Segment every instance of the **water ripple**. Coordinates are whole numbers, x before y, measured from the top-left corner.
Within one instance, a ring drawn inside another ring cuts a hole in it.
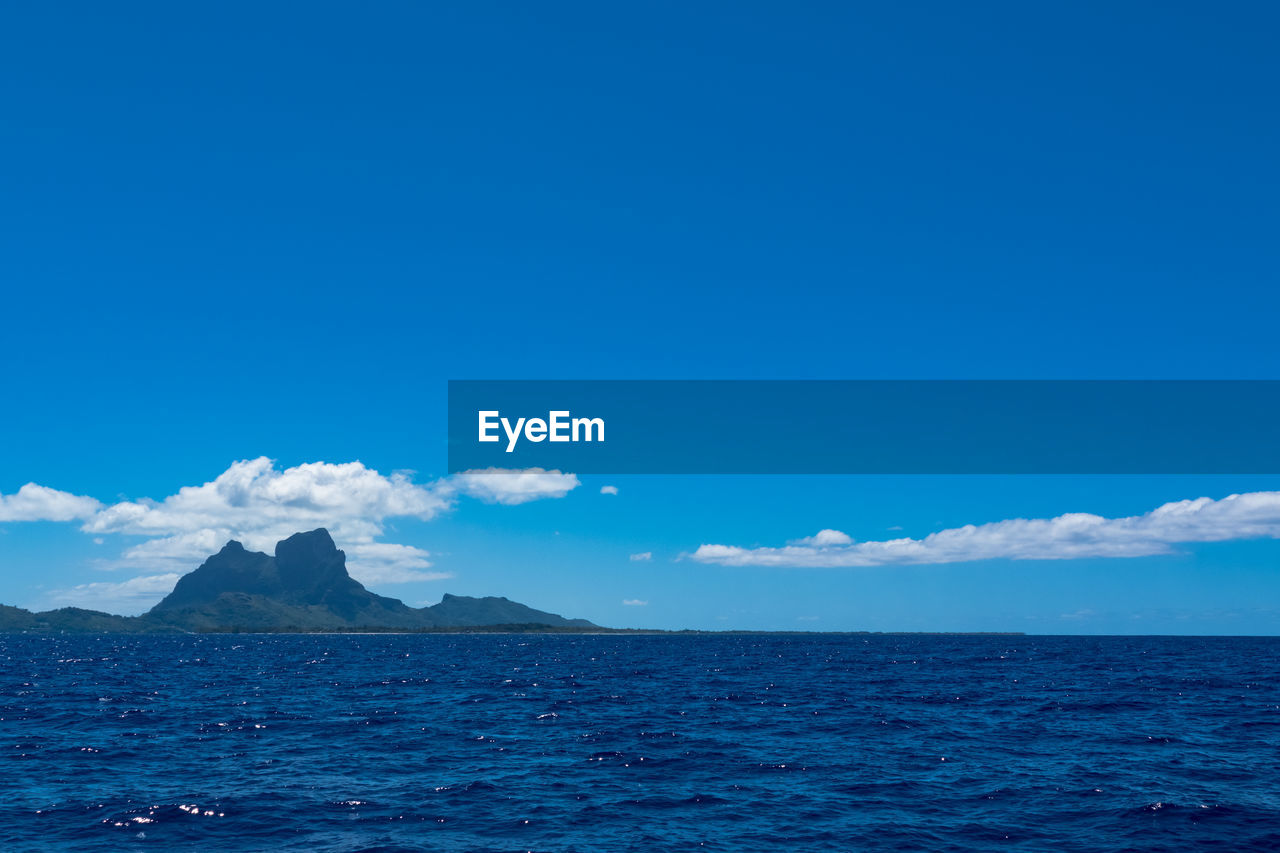
[[[0,635],[0,762],[5,794],[0,813],[4,850],[354,851],[443,850],[1045,850],[1280,850],[1280,789],[1269,772],[1280,752],[1280,640],[1243,638],[1042,638],[911,636],[329,636],[47,637]]]

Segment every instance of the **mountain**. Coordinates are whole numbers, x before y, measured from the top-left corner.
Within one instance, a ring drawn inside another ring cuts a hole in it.
[[[296,534],[277,544],[275,556],[247,551],[239,542],[231,541],[197,569],[179,579],[173,591],[147,614],[146,618],[189,630],[205,631],[232,628],[243,630],[336,630],[362,628],[413,630],[443,626],[427,609],[412,609],[398,600],[373,594],[347,574],[344,552],[338,549],[324,528]],[[549,619],[563,621],[560,617],[546,614]]]
[[[452,595],[446,593],[440,603],[423,609],[432,614],[441,626],[474,627],[492,625],[520,625],[543,624],[555,627],[598,627],[583,619],[568,619],[531,608],[503,597],[484,597],[480,598]]]
[[[277,544],[274,556],[247,550],[233,539],[196,569],[180,578],[171,592],[149,612],[137,618],[71,608],[36,613],[0,604],[0,631],[224,632],[228,631],[277,632],[422,630],[496,627],[595,628],[589,620],[565,618],[498,597],[473,598],[446,594],[440,603],[426,608],[411,608],[399,600],[372,593],[347,573],[344,552],[337,548],[326,529],[295,534]]]

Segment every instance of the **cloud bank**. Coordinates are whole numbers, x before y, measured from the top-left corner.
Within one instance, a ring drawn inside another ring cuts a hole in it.
[[[452,576],[431,570],[430,553],[414,546],[379,541],[389,518],[429,520],[453,508],[463,495],[496,504],[513,505],[545,498],[560,498],[579,485],[576,475],[540,469],[471,471],[416,485],[405,473],[385,475],[358,462],[340,463],[312,462],[281,470],[268,457],[238,461],[210,482],[182,488],[162,500],[140,499],[104,505],[97,500],[29,483],[13,495],[0,495],[0,521],[82,521],[81,530],[96,537],[111,533],[144,538],[106,567],[141,569],[156,573],[119,584],[87,584],[65,591],[68,601],[109,593],[127,596],[176,572],[188,571],[232,538],[252,549],[271,552],[276,542],[298,531],[325,526],[348,555],[351,574],[362,582],[373,584],[435,580]]]
[[[1139,557],[1173,553],[1180,544],[1280,537],[1280,492],[1258,492],[1233,495],[1216,500],[1205,497],[1168,503],[1142,515],[1111,519],[1087,513],[1071,513],[1047,519],[1012,519],[939,531],[920,539],[905,538],[858,542],[840,531],[825,529],[814,536],[792,541],[781,547],[744,547],[716,544],[702,544],[690,557],[700,562],[728,566],[762,566],[812,568],[833,568],[952,563],[994,559],[1027,560],[1054,560],[1111,557]]]

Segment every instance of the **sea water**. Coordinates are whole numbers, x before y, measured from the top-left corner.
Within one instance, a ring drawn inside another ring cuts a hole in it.
[[[4,851],[475,850],[893,850],[1280,850],[1280,639],[862,635],[386,635],[34,636],[0,635],[0,846]]]

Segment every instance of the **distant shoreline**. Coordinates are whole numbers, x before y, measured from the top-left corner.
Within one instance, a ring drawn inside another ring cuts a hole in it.
[[[521,635],[628,636],[877,636],[1018,637],[1033,636],[1023,632],[979,631],[965,632],[943,631],[869,631],[861,630],[841,631],[728,629],[718,630],[690,629],[673,629],[583,628],[537,625],[497,625],[493,626],[444,627],[408,630],[397,628],[380,629],[371,627],[349,630],[301,630],[294,628],[271,630],[256,628],[191,631],[175,630],[123,631],[101,630],[79,630],[60,628],[38,629],[0,629],[0,636],[27,635],[38,636],[105,635],[126,636],[364,636],[391,635],[405,636],[428,635]]]
[[[1031,634],[1026,631],[808,631],[740,629],[706,630],[691,628],[668,630],[657,628],[599,628],[575,630],[545,626],[513,626],[500,625],[469,628],[442,628],[419,630],[387,629],[369,629],[342,631],[265,630],[259,629],[192,631],[167,630],[131,631],[48,629],[0,629],[0,638],[9,637],[381,637],[420,637],[424,635],[466,635],[489,634],[510,637],[539,637],[550,634],[565,635],[569,637],[1007,637],[1024,638],[1069,637],[1100,639],[1105,638],[1278,639],[1280,634]]]
[[[414,629],[367,627],[359,627],[348,630],[319,629],[307,630],[292,626],[284,626],[277,629],[228,626],[224,628],[204,630],[184,630],[166,626],[156,626],[145,630],[125,631],[97,628],[76,628],[45,626],[0,628],[0,636],[15,635],[108,635],[131,636],[282,635],[304,636],[445,635],[486,634],[505,635],[642,636],[746,636],[763,635],[798,636],[1029,636],[1024,632],[990,631],[898,631],[840,630],[684,629],[616,628],[542,625],[529,623],[470,626],[444,626]]]

